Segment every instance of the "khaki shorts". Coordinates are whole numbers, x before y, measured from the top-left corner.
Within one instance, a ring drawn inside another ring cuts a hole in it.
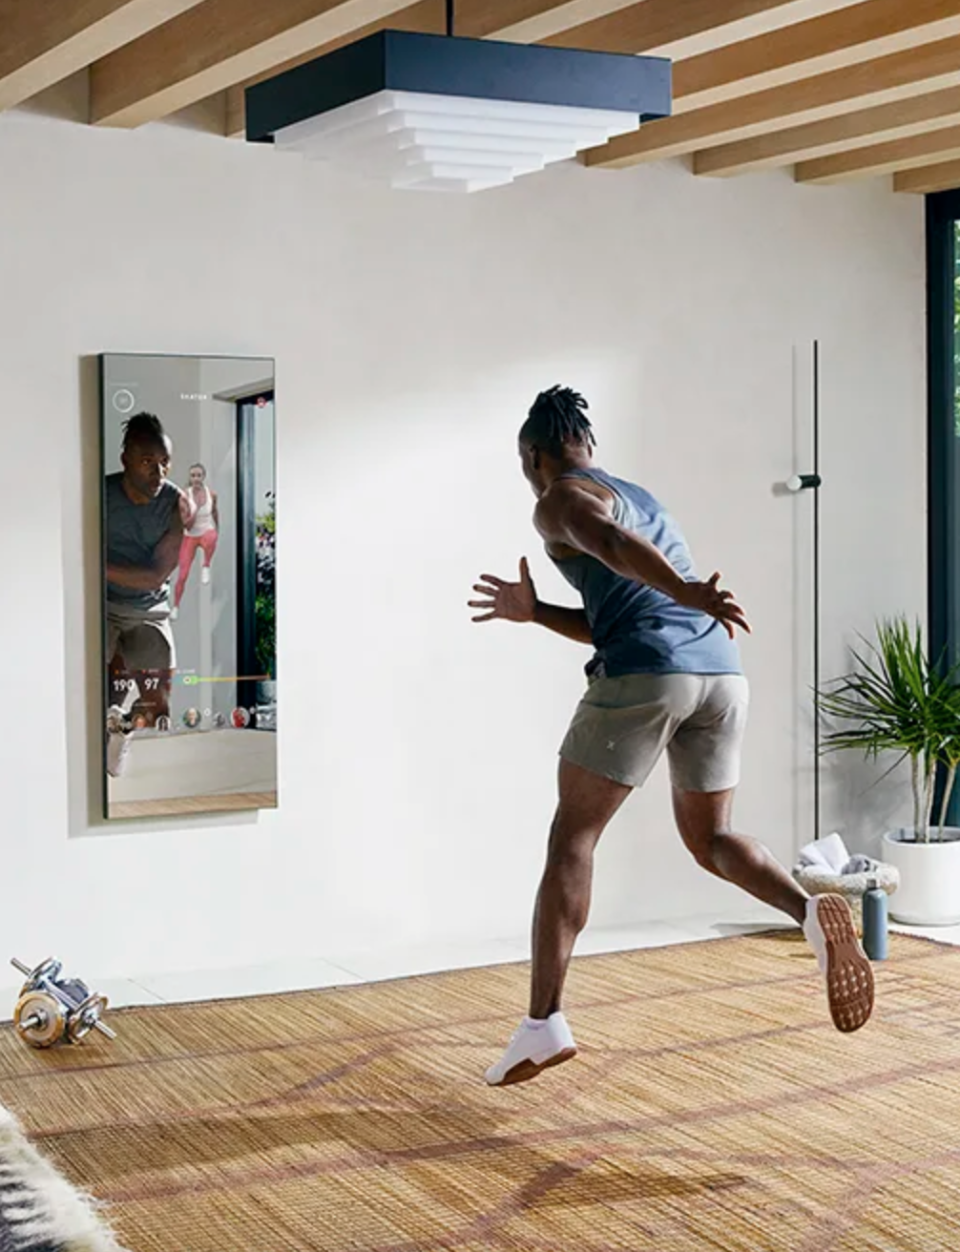
[[[129,673],[172,670],[176,667],[175,645],[169,617],[140,615],[117,609],[112,604],[107,607],[106,621],[107,637],[106,643],[107,665],[111,665],[117,653],[123,658],[125,671]]]
[[[633,675],[594,678],[577,709],[560,751],[560,757],[589,771],[635,788],[643,785],[666,750],[673,783],[679,790],[705,793],[732,789],[739,783],[741,750],[749,703],[749,687],[745,677],[738,675]]]

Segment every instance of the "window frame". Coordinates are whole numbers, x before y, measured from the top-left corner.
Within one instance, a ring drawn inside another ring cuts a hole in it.
[[[237,686],[237,706],[250,709],[256,705],[258,668],[256,646],[256,547],[255,528],[248,528],[247,523],[255,520],[257,505],[253,492],[253,466],[255,459],[255,411],[258,398],[274,405],[274,423],[276,412],[274,388],[242,396],[236,400],[237,448],[237,514],[238,520],[237,555],[237,671],[240,676]],[[274,465],[276,461],[276,429],[274,425]]]
[[[931,657],[947,656],[952,664],[960,660],[960,608],[955,612],[951,606],[960,604],[960,561],[955,550],[960,538],[957,520],[960,515],[960,463],[958,459],[958,424],[955,309],[960,218],[960,189],[926,196],[927,340],[928,400],[928,636]],[[948,810],[947,823],[953,826],[960,825],[960,791],[955,790]]]

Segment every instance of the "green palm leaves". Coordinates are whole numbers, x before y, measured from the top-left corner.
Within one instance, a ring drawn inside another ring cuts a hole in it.
[[[824,752],[859,748],[870,759],[890,750],[900,753],[891,770],[905,759],[911,760],[916,838],[928,842],[938,767],[946,770],[946,783],[939,813],[939,835],[942,831],[960,763],[960,665],[946,671],[942,665],[931,663],[926,653],[919,624],[911,625],[904,617],[878,623],[876,644],[866,642],[868,653],[854,652],[856,671],[832,682],[819,696],[820,712],[848,724],[826,735]]]

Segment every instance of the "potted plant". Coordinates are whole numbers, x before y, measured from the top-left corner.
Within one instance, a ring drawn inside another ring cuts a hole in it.
[[[901,884],[890,900],[891,917],[903,923],[923,925],[960,924],[960,829],[945,824],[960,762],[960,690],[956,670],[931,661],[924,647],[920,628],[901,617],[877,624],[877,643],[868,645],[869,655],[854,652],[856,671],[832,682],[820,696],[820,711],[848,724],[826,735],[824,751],[859,749],[874,760],[887,751],[899,753],[889,772],[906,759],[910,761],[914,808],[913,826],[884,833],[882,859],[899,868]],[[944,771],[944,786],[936,822],[932,820],[936,785],[939,772]]]

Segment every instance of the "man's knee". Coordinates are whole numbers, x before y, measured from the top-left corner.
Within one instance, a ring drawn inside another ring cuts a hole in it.
[[[685,844],[698,865],[708,870],[715,870],[722,857],[724,843],[729,837],[730,832],[723,830],[706,829],[694,832],[683,832]]]
[[[556,815],[551,826],[548,847],[548,859],[558,863],[562,862],[591,861],[595,847],[603,831],[604,825],[599,819],[594,821],[580,819],[574,822],[569,820],[560,810]]]

